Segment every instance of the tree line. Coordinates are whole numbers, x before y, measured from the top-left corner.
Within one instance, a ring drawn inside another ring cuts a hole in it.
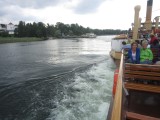
[[[123,30],[117,29],[118,30],[108,29],[101,30],[99,29],[92,29],[88,27],[86,28],[80,25],[76,24],[65,24],[61,22],[58,22],[54,25],[47,24],[47,25],[42,22],[35,23],[37,22],[30,23],[26,23],[23,21],[19,21],[18,27],[15,29],[14,34],[15,37],[42,37],[46,38],[49,37],[53,37],[60,38],[66,36],[79,36],[88,33],[95,33],[97,35],[111,35],[127,33],[127,30]],[[7,33],[4,34],[7,35]]]

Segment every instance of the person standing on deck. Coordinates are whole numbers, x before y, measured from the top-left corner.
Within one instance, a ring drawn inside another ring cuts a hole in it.
[[[140,49],[138,48],[138,44],[135,42],[134,41],[131,45],[131,49],[128,50],[128,58],[127,62],[129,63],[138,64],[140,63]]]
[[[150,48],[156,50],[157,54],[158,54],[158,58],[156,57],[152,60],[154,64],[155,63],[159,60],[160,54],[160,48],[159,41],[158,40],[154,40],[153,45],[152,43]]]
[[[130,49],[131,47],[131,45],[126,43],[124,40],[122,43],[122,46],[123,44],[122,49]]]
[[[151,38],[150,42],[151,46],[156,39],[157,41],[157,36],[156,38],[154,34],[151,34],[150,37]]]
[[[142,43],[142,47],[140,51],[140,64],[152,64],[153,56],[153,54],[151,50],[149,49],[151,48],[147,48],[148,44],[148,42],[147,41],[143,41]]]

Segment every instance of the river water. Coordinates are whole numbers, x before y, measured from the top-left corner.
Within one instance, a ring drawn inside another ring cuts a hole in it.
[[[57,39],[37,42],[19,43],[15,43],[1,44],[0,47],[0,120],[105,120],[107,116],[107,113],[109,106],[111,96],[113,76],[115,67],[114,61],[110,58],[109,53],[111,45],[111,39],[115,36],[101,36],[91,39],[82,38],[72,39]]]

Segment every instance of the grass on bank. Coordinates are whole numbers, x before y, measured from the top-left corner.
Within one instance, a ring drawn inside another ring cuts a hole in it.
[[[0,44],[5,43],[9,43],[22,42],[30,42],[37,41],[41,41],[46,40],[44,38],[30,37],[24,37],[20,38],[16,37],[0,37]]]

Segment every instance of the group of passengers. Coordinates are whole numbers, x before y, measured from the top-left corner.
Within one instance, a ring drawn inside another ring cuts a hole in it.
[[[125,46],[125,42],[122,42],[123,46],[124,45],[123,47],[124,49],[129,48],[126,62],[130,63],[139,64],[153,64],[153,62],[155,63],[155,62],[159,63],[156,61],[153,61],[153,55],[153,54],[151,50],[153,48],[154,48],[158,49],[158,53],[160,48],[160,47],[158,39],[152,34],[150,35],[150,39],[151,37],[150,41],[144,40],[141,42],[141,45],[137,39],[137,41],[132,43],[130,46],[130,44],[126,44]]]

